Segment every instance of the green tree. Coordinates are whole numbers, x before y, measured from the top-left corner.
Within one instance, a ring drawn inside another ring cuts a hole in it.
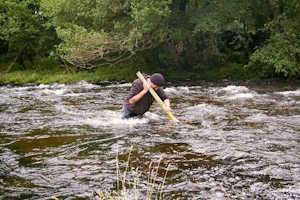
[[[177,64],[184,66],[184,68],[202,64],[212,66],[219,65],[229,60],[229,56],[233,51],[241,52],[240,57],[247,61],[251,51],[252,35],[256,29],[254,20],[251,12],[254,5],[254,1],[238,0],[219,0],[215,1],[199,0],[173,0],[171,7],[172,13],[169,22],[169,40],[159,50],[158,56],[161,60],[166,61],[173,66]]]
[[[276,73],[289,77],[296,77],[300,75],[299,62],[299,20],[300,3],[296,0],[216,0],[212,1],[204,0],[97,0],[2,0],[0,4],[0,54],[8,53],[13,59],[13,63],[17,62],[24,66],[24,60],[33,60],[38,56],[48,56],[50,51],[55,47],[57,56],[65,63],[81,68],[90,69],[102,65],[112,65],[123,61],[138,53],[147,59],[161,66],[194,70],[199,66],[217,66],[236,62],[250,66],[260,66],[273,69]]]
[[[296,0],[277,0],[275,1],[270,1],[270,5],[272,9],[272,20],[265,24],[265,31],[270,32],[271,36],[267,41],[266,44],[260,46],[254,53],[251,57],[251,61],[248,66],[262,65],[264,68],[269,67],[273,68],[276,73],[282,74],[286,77],[300,77],[300,39],[299,35],[300,29],[300,2]]]
[[[106,0],[89,0],[85,1],[77,0],[42,0],[42,5],[43,11],[49,16],[53,16],[53,23],[55,24],[57,33],[62,42],[57,49],[58,54],[65,62],[78,67],[90,69],[96,66],[110,64],[115,64],[129,58],[137,52],[152,48],[166,40],[167,36],[166,32],[168,19],[170,13],[168,5],[171,4],[169,0],[160,1],[152,0],[118,0],[114,1]]]
[[[0,38],[7,46],[7,50],[10,55],[12,55],[13,59],[12,65],[10,67],[17,62],[20,65],[24,66],[24,61],[28,60],[32,62],[36,56],[43,56],[48,55],[57,40],[54,28],[47,21],[47,20],[40,11],[40,5],[38,0],[5,0],[0,2],[0,23],[1,27],[0,32]]]

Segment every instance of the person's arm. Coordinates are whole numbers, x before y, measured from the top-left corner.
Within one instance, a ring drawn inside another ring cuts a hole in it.
[[[147,85],[144,84],[143,87],[144,87],[143,90],[131,98],[129,99],[129,103],[133,105],[141,99],[149,90],[149,87],[148,89]]]

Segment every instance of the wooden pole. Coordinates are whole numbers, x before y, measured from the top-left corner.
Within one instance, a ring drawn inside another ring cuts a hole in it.
[[[179,122],[176,117],[172,114],[172,112],[167,110],[166,106],[159,96],[157,94],[154,89],[150,87],[148,83],[142,74],[138,71],[136,74],[141,81],[145,84],[146,84],[149,89],[149,91],[153,97],[158,103],[168,116],[170,120],[177,122]]]

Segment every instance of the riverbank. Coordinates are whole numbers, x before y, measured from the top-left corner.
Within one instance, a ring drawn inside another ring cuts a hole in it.
[[[193,70],[160,68],[156,66],[150,66],[142,60],[136,58],[126,63],[115,66],[109,66],[99,67],[91,71],[79,70],[72,68],[61,67],[56,61],[50,60],[41,60],[34,63],[33,65],[27,64],[27,66],[22,68],[18,67],[14,67],[8,72],[0,74],[0,84],[5,85],[44,84],[58,83],[69,84],[76,83],[83,80],[90,83],[99,84],[105,82],[130,82],[136,78],[135,72],[140,71],[150,74],[154,72],[159,72],[163,73],[167,80],[172,82],[181,81],[218,81],[222,80],[241,81],[258,81],[266,79],[270,75],[268,71],[264,73],[259,70],[246,68],[240,64],[230,64],[220,67],[201,67]],[[8,64],[2,63],[0,67],[1,72],[4,72]],[[287,81],[283,79],[275,79],[281,81]]]

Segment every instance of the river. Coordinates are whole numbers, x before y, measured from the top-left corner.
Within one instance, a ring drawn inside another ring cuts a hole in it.
[[[118,181],[126,172],[127,192],[131,199],[134,195],[139,199],[145,199],[150,186],[149,180],[154,183],[152,200],[156,195],[166,199],[300,199],[300,87],[296,85],[264,84],[210,83],[202,83],[191,85],[183,84],[171,84],[164,89],[170,98],[174,114],[181,122],[177,124],[170,122],[157,103],[153,104],[150,111],[144,117],[127,120],[120,120],[120,111],[122,103],[130,88],[130,84],[94,85],[83,81],[72,85],[57,84],[30,86],[0,86],[0,199],[48,199],[52,196],[62,199],[95,199],[95,191],[101,191],[107,195],[116,190]]]

